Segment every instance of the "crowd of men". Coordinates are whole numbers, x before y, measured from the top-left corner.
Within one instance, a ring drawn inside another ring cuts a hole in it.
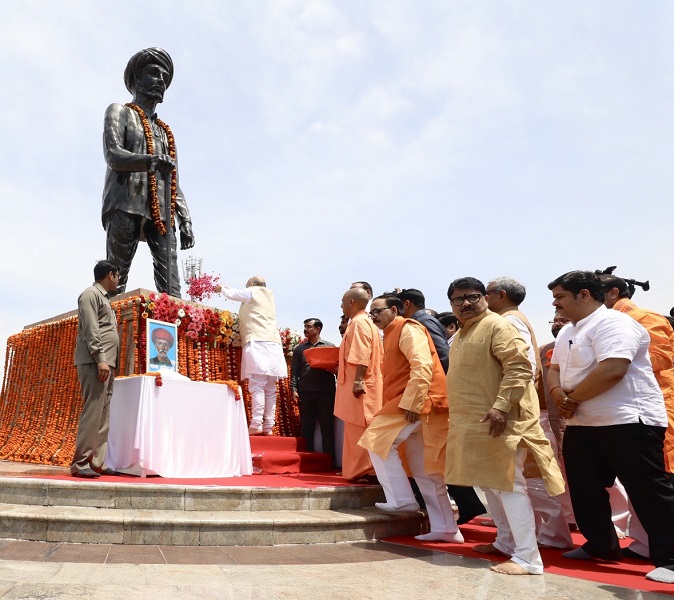
[[[551,325],[556,341],[539,349],[532,326],[519,308],[527,293],[522,283],[503,276],[484,284],[471,276],[454,280],[446,293],[453,312],[437,314],[426,309],[424,295],[417,289],[400,289],[374,297],[370,284],[356,281],[342,296],[341,342],[335,367],[314,368],[307,362],[308,349],[333,346],[321,339],[322,322],[315,317],[304,321],[305,340],[293,352],[291,388],[300,407],[301,431],[312,450],[315,422],[319,422],[323,449],[337,463],[333,415],[345,423],[340,474],[348,480],[380,483],[386,499],[375,507],[390,513],[427,509],[430,530],[417,539],[463,544],[460,525],[487,511],[473,488],[482,488],[497,532],[492,542],[473,547],[478,552],[506,556],[510,560],[490,567],[495,572],[513,575],[541,574],[544,570],[539,547],[559,548],[566,559],[580,561],[620,561],[624,556],[654,563],[646,578],[674,584],[674,331],[667,318],[634,305],[628,282],[612,275],[572,270],[548,284],[556,313]],[[119,283],[119,271],[115,264],[103,260],[94,267],[94,282],[78,299],[79,324],[75,360],[85,401],[71,471],[74,476],[92,478],[115,473],[105,465],[110,400],[119,346],[116,322],[108,297]],[[262,277],[251,277],[243,290],[219,289],[229,299],[241,302],[239,314],[243,346],[242,373],[252,395],[251,435],[271,435],[274,424],[277,380],[287,374],[276,322],[274,298]],[[616,497],[629,509],[631,546],[620,549]],[[577,526],[587,541],[574,550],[569,525]],[[449,496],[458,506],[457,520]]]
[[[343,294],[334,414],[344,422],[342,476],[353,481],[379,481],[387,500],[375,506],[386,512],[415,511],[425,505],[430,529],[418,539],[462,543],[461,524],[486,511],[473,488],[482,488],[497,532],[492,543],[476,545],[477,552],[507,556],[510,560],[490,567],[496,572],[515,575],[542,574],[541,547],[560,549],[566,559],[580,561],[620,561],[624,556],[653,562],[656,568],[647,574],[648,579],[674,584],[674,490],[671,481],[674,464],[674,331],[667,318],[635,306],[626,280],[607,274],[573,270],[548,284],[556,312],[551,325],[556,341],[539,349],[532,326],[519,308],[526,295],[525,286],[509,277],[498,277],[486,285],[471,276],[452,281],[447,294],[453,312],[439,313],[426,309],[423,292],[411,288],[375,296],[367,282],[356,282]],[[292,385],[300,401],[303,435],[312,437],[317,417],[329,452],[334,452],[332,421],[325,414],[319,419],[316,406],[333,407],[331,384],[318,389],[313,368],[300,361],[305,349],[323,344],[319,319],[306,319],[306,342],[294,352]],[[631,514],[629,532],[634,541],[629,548],[620,549],[616,498],[622,494]],[[569,529],[577,527],[587,542],[575,550]],[[458,507],[458,520],[451,507],[450,495]]]

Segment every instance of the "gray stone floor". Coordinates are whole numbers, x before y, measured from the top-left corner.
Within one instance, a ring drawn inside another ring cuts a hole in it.
[[[454,600],[512,599],[517,600],[641,600],[672,599],[670,595],[643,592],[546,573],[542,576],[507,576],[491,572],[487,561],[395,545],[380,541],[328,544],[253,547],[233,546],[220,547],[49,543],[0,539],[0,599],[70,600],[201,599],[264,600],[270,599],[371,600]],[[0,486],[2,476],[57,474],[68,470],[62,468],[0,461]]]
[[[484,599],[543,600],[640,600],[671,599],[670,595],[647,593],[550,574],[520,577],[495,574],[489,570],[490,562],[379,542],[261,547],[185,547],[57,544],[3,540],[0,544],[0,599],[85,599],[90,600],[181,599],[339,599],[378,600],[387,599],[480,600]]]

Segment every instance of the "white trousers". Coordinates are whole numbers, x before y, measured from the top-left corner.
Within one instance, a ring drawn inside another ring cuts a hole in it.
[[[251,395],[252,403],[252,410],[250,429],[258,429],[262,428],[265,432],[271,432],[275,423],[276,401],[276,385],[277,377],[273,376],[255,374],[249,376],[248,383],[248,388]]]
[[[406,458],[412,474],[425,501],[431,532],[456,533],[458,529],[444,481],[444,474],[438,473],[427,474],[424,470],[424,446],[421,420],[414,423],[408,423],[400,432],[392,444],[386,459],[383,459],[373,452],[369,452],[378,480],[384,491],[387,503],[395,507],[399,507],[416,502],[408,477],[403,467],[397,448],[402,442],[406,443]]]
[[[527,490],[535,516],[537,540],[539,544],[564,549],[573,549],[573,542],[564,509],[558,497],[549,496],[543,478],[526,478]]]
[[[630,513],[627,494],[623,484],[616,478],[614,485],[608,489],[609,497],[612,514],[612,521],[617,531],[624,534],[628,528]]]
[[[527,491],[526,479],[522,473],[527,452],[526,448],[518,448],[515,457],[514,489],[510,492],[487,488],[483,488],[488,502],[490,513],[497,527],[497,536],[493,545],[502,552],[511,556],[511,560],[521,566],[532,574],[543,574],[543,564],[537,544],[535,517]]]
[[[551,447],[559,465],[565,482],[565,491],[556,497],[559,501],[566,517],[567,523],[571,523],[575,524],[575,518],[570,497],[568,482],[567,482],[564,462],[563,457],[559,443],[552,428],[549,418],[549,412],[546,410],[541,410],[540,421],[542,428],[546,436],[551,443]]]
[[[631,515],[629,522],[629,536],[634,541],[630,544],[629,549],[645,557],[650,557],[650,551],[648,535],[645,530],[633,508],[631,501],[628,500],[628,505]]]
[[[568,489],[561,495],[553,497],[549,495],[542,478],[527,478],[527,489],[534,513],[536,524],[537,539],[539,544],[565,549],[573,548],[573,542],[568,525],[568,521],[563,498],[570,504]],[[551,427],[547,410],[542,410],[540,417],[541,426],[550,443],[555,457],[559,456],[558,444]]]

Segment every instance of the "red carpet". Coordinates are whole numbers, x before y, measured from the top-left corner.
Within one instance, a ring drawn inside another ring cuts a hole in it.
[[[540,549],[546,572],[637,590],[674,595],[674,584],[665,584],[646,580],[644,575],[654,568],[653,564],[625,558],[621,563],[598,563],[590,561],[575,561],[562,558],[562,550]],[[397,536],[383,539],[387,542],[486,560],[493,562],[505,562],[507,558],[477,553],[472,549],[476,544],[491,543],[495,537],[495,528],[482,526],[477,524],[478,519],[460,527],[465,539],[465,544],[457,544],[437,542],[420,542],[412,536]],[[580,533],[571,533],[576,547],[581,545],[586,541]],[[631,540],[627,539],[620,544],[624,547],[628,546]]]
[[[291,474],[329,472],[333,469],[331,456],[323,453],[306,451],[306,439],[299,437],[264,436],[251,436],[250,441],[253,458],[253,466],[266,474]]]

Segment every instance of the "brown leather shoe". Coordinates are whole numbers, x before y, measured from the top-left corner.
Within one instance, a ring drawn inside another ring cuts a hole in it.
[[[501,551],[497,548],[491,543],[487,544],[478,544],[473,547],[473,550],[479,553],[489,554],[509,557],[509,555]]]
[[[100,477],[101,476],[90,468],[85,468],[71,473],[72,476],[82,478],[87,478],[91,479]]]
[[[107,468],[100,470],[94,472],[98,473],[99,475],[112,476],[117,476],[121,474],[119,473],[113,469],[106,467]]]

